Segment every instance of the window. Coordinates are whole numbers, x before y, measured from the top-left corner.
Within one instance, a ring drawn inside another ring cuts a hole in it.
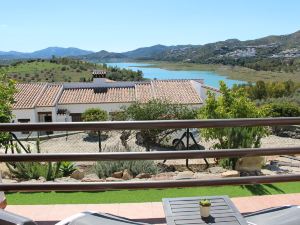
[[[70,115],[72,118],[72,122],[81,122],[82,120],[82,114],[80,113],[71,113]]]
[[[18,122],[21,123],[29,123],[30,121],[30,119],[18,119]],[[29,134],[29,132],[27,131],[23,131],[20,133],[25,134]]]

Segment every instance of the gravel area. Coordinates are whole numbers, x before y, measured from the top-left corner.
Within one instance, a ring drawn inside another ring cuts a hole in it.
[[[63,137],[58,137],[40,141],[40,146],[41,152],[46,153],[81,153],[83,152],[88,153],[99,152],[99,145],[97,137],[91,137],[85,132],[73,134]],[[112,131],[102,135],[103,140],[102,143],[102,152],[116,152],[127,151],[121,142],[120,138],[121,132],[119,131]],[[280,137],[271,135],[267,137],[262,139],[262,147],[287,147],[300,146],[300,139],[295,139],[284,137]],[[130,138],[128,142],[129,147],[131,151],[145,151],[145,148],[136,144],[135,142],[134,133]],[[32,152],[36,152],[36,141],[22,141],[23,145],[30,148]],[[168,160],[166,164],[173,165],[185,165],[185,160],[184,159],[180,160]],[[193,159],[189,160],[189,164],[205,164],[204,160],[200,159]],[[201,143],[206,149],[210,149],[214,143],[210,141],[211,142],[202,141]],[[167,150],[165,149],[156,147],[152,150]],[[274,159],[278,156],[271,156],[273,157],[268,157],[268,159]],[[209,163],[214,163],[213,159],[208,159]]]

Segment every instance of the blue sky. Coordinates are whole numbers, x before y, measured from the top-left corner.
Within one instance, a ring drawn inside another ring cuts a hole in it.
[[[233,38],[244,40],[257,38],[273,34],[287,34],[300,30],[300,0],[294,0],[159,0],[42,0],[0,0],[0,51],[12,50],[29,52],[51,46],[74,47],[90,50],[98,51],[102,49],[119,52],[130,50],[140,47],[158,44],[170,45],[185,44],[203,44]]]

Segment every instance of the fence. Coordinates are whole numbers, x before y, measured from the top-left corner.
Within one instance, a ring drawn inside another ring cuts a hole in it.
[[[75,123],[46,123],[24,124],[0,124],[0,132],[42,131],[66,131],[89,130],[99,131],[110,130],[120,130],[149,129],[198,128],[216,128],[246,126],[265,126],[288,125],[300,125],[300,117],[296,118],[271,118],[249,119],[196,120],[160,121],[145,121],[105,122]],[[192,151],[142,152],[103,153],[57,153],[47,154],[43,153],[37,154],[12,154],[0,155],[0,162],[37,161],[90,161],[103,160],[107,161],[118,160],[127,160],[182,159],[209,158],[235,157],[254,156],[261,156],[287,154],[300,154],[300,146],[298,147],[270,148],[248,149],[232,149],[208,151],[204,150]],[[91,183],[67,183],[19,184],[0,184],[0,191],[49,191],[53,190],[60,191],[90,191],[120,189],[168,188],[229,185],[255,184],[300,181],[300,175],[277,175],[275,176],[256,176],[232,178],[202,180],[150,181],[143,181]]]

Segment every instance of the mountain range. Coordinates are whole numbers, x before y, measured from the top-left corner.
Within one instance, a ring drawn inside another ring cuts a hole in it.
[[[89,51],[71,47],[67,48],[57,47],[49,47],[47,48],[29,53],[28,53],[13,51],[6,52],[0,51],[0,59],[19,59],[38,58],[51,58],[52,56],[61,57],[67,57],[85,55],[93,53],[92,51]]]
[[[88,51],[76,48],[69,48],[51,47],[30,53],[25,53],[12,51],[8,52],[0,52],[0,59],[42,58],[50,58],[54,55],[57,57],[73,57],[84,60],[95,62],[123,61],[132,60],[158,60],[182,62],[207,63],[217,63],[230,64],[234,61],[240,60],[250,62],[263,59],[300,58],[300,31],[287,35],[269,36],[253,40],[241,41],[237,39],[233,39],[202,45],[184,45],[170,46],[158,45],[140,48],[130,51],[119,53],[102,50],[97,52]]]

